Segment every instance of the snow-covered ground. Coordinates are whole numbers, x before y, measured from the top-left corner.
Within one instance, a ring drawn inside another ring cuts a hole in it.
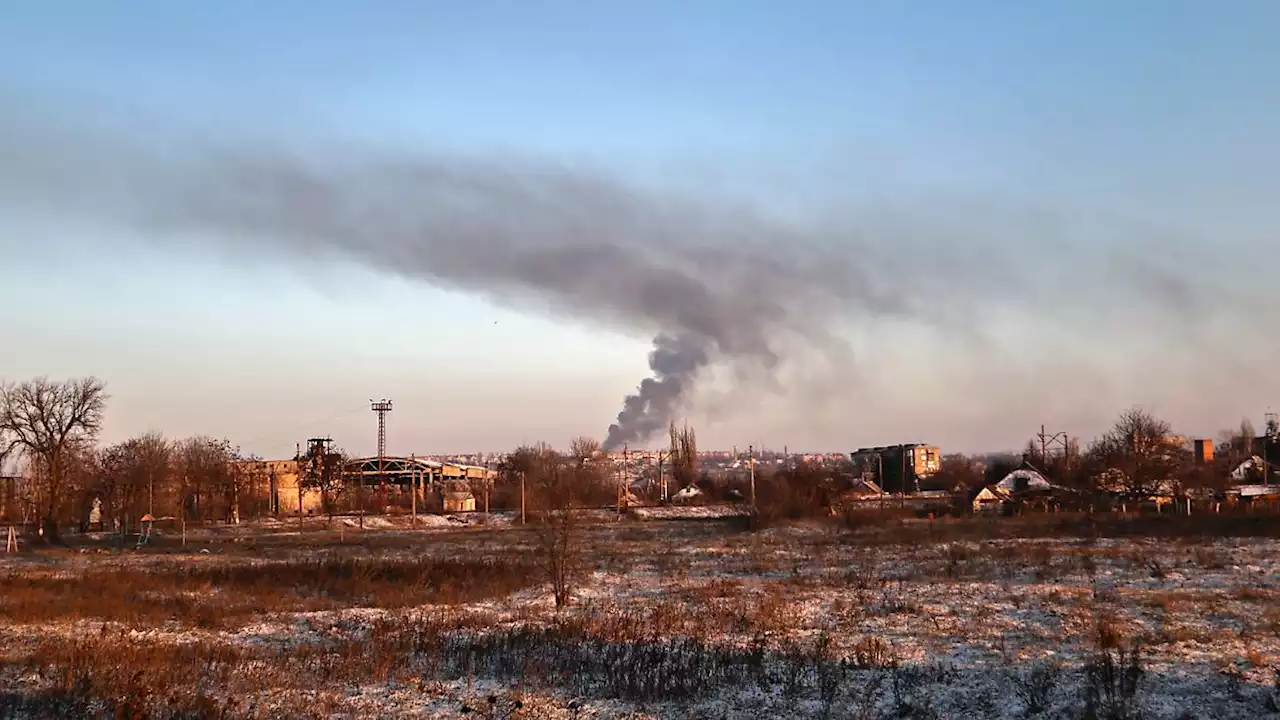
[[[576,539],[584,569],[569,607],[557,610],[548,584],[472,603],[381,607],[376,597],[326,611],[281,609],[206,628],[183,622],[109,622],[81,617],[32,624],[0,614],[0,717],[5,716],[4,692],[26,697],[58,685],[57,674],[18,660],[52,639],[119,638],[121,647],[216,665],[220,684],[201,690],[231,703],[232,715],[458,718],[466,707],[480,717],[741,718],[780,717],[1084,717],[1091,701],[1100,717],[1221,718],[1280,717],[1280,541],[1251,539],[1176,541],[1051,539],[871,546],[830,525],[791,525],[749,534],[724,523],[622,521],[589,526]],[[364,533],[347,528],[343,546],[310,547],[305,536],[268,558],[217,548],[210,554],[68,554],[0,560],[0,574],[72,578],[106,567],[144,566],[155,572],[186,563],[284,563],[316,555],[522,557],[535,561],[536,536],[515,525],[419,533],[404,544],[373,542],[382,534],[407,535],[398,518],[384,528],[366,518]]]

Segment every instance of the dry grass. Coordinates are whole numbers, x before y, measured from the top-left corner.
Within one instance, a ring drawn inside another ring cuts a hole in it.
[[[308,561],[224,557],[198,561],[163,558],[146,566],[90,557],[62,565],[62,575],[32,567],[0,577],[0,594],[16,600],[0,610],[0,686],[0,718],[20,707],[32,716],[187,717],[371,716],[405,701],[433,706],[436,717],[474,716],[575,717],[568,700],[640,709],[659,717],[957,717],[1086,716],[1131,716],[1150,695],[1190,685],[1204,690],[1208,717],[1264,716],[1280,646],[1280,611],[1274,611],[1277,546],[1266,541],[1042,540],[950,538],[945,542],[871,545],[867,533],[916,533],[911,523],[851,531],[816,523],[745,534],[727,524],[641,526],[624,523],[585,527],[584,547],[593,569],[573,603],[556,610],[537,565],[525,560],[533,543],[523,531],[469,531],[396,549],[389,540],[341,550],[349,555]],[[73,638],[42,628],[87,618],[111,621],[104,632]],[[1195,674],[1215,658],[1234,670]],[[738,696],[745,713],[711,705]],[[949,537],[939,521],[933,536]],[[247,624],[265,613],[272,622]],[[349,608],[386,608],[376,614]]]
[[[77,576],[11,574],[0,578],[0,620],[8,624],[29,624],[88,619],[139,625],[169,622],[204,628],[225,627],[250,617],[285,611],[295,612],[358,607],[396,608],[429,603],[458,604],[504,596],[542,580],[535,564],[515,561],[441,559],[371,559],[331,558],[311,561],[170,566],[153,571],[124,567],[93,571]]]

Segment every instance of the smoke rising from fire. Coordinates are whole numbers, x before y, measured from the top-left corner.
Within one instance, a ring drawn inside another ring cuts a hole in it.
[[[62,210],[126,223],[152,237],[212,239],[245,254],[278,251],[297,256],[335,255],[434,285],[477,293],[517,307],[531,301],[560,314],[654,335],[651,372],[624,401],[603,445],[608,449],[644,442],[662,430],[685,403],[704,369],[716,363],[775,369],[797,338],[815,349],[842,345],[835,320],[859,315],[904,313],[902,299],[878,290],[846,253],[823,247],[800,228],[632,188],[606,175],[544,162],[417,154],[327,151],[310,155],[243,147],[231,152],[189,147],[173,155],[117,139],[78,135],[75,142],[55,144],[10,132],[0,147],[21,171],[0,173],[0,194],[25,203],[44,201]]]
[[[849,331],[891,321],[923,334],[939,331],[948,352],[933,362],[953,366],[962,355],[976,368],[971,382],[992,414],[1028,403],[1028,387],[1039,393],[1047,374],[1066,388],[1074,378],[1109,380],[1109,396],[1140,380],[1155,388],[1165,373],[1192,377],[1204,368],[1240,365],[1237,376],[1255,372],[1242,358],[1276,351],[1272,336],[1229,332],[1252,322],[1237,309],[1254,305],[1243,288],[1223,283],[1213,264],[1194,254],[1195,241],[1167,242],[1156,233],[1078,226],[1067,212],[1028,212],[976,202],[907,201],[800,223],[700,198],[641,189],[607,173],[540,159],[340,148],[287,152],[277,143],[146,142],[138,133],[96,134],[76,124],[24,123],[0,118],[0,204],[116,224],[157,241],[213,243],[242,260],[336,257],[433,285],[473,293],[519,309],[531,308],[651,337],[650,372],[624,400],[604,445],[643,444],[686,408],[709,372],[724,365],[734,378],[803,377],[807,355],[840,360],[868,347],[849,340]],[[1011,314],[1034,324],[1040,345],[990,329]],[[1109,351],[1115,344],[1140,335],[1147,352]]]

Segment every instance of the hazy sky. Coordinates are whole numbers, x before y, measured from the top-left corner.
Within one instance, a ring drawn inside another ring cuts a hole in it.
[[[0,135],[0,301],[0,379],[97,374],[110,384],[108,441],[150,429],[224,436],[261,455],[283,455],[311,434],[326,433],[352,452],[372,453],[376,431],[368,399],[391,397],[390,453],[501,450],[519,443],[601,435],[647,370],[653,327],[603,320],[589,308],[549,307],[538,298],[430,282],[386,264],[333,256],[294,261],[262,237],[157,243],[153,227],[111,221],[56,172],[57,193],[31,168],[75,168],[58,154],[84,134],[149,143],[178,158],[214,147],[362,148],[383,153],[502,156],[573,169],[730,215],[770,218],[751,228],[797,227],[912,306],[906,315],[845,312],[838,288],[824,307],[841,348],[800,348],[775,372],[723,363],[707,372],[684,411],[705,446],[755,445],[844,451],[863,445],[925,440],[954,451],[1020,446],[1042,424],[1090,439],[1127,406],[1143,404],[1188,434],[1209,435],[1280,404],[1276,271],[1280,198],[1280,6],[1272,2],[550,2],[77,2],[0,0]],[[131,202],[144,204],[162,188],[137,181]],[[799,242],[783,233],[771,242],[780,254]],[[705,249],[730,256],[734,245],[722,239]]]

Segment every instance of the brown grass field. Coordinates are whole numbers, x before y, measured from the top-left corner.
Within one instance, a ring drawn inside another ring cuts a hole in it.
[[[193,529],[185,546],[169,533],[140,549],[122,549],[108,538],[77,537],[67,549],[27,548],[0,561],[0,717],[202,717],[849,718],[1280,718],[1280,524],[1273,518],[1087,518],[1074,516],[936,521],[897,519],[781,524],[753,531],[737,520],[641,520],[598,513],[572,531],[577,580],[568,608],[555,608],[537,533],[506,518],[454,528],[409,529],[407,519],[382,520],[363,530],[317,521]]]

